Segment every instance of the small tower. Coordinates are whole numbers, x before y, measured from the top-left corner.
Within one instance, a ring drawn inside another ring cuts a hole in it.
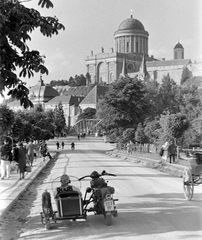
[[[178,41],[179,42],[175,45],[174,50],[174,59],[184,59],[184,49],[181,43]]]

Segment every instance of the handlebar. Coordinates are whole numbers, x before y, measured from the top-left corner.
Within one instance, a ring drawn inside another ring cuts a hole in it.
[[[102,174],[99,174],[99,178],[101,176],[118,176],[114,174],[108,173],[104,170],[100,173]],[[84,176],[78,179],[80,181],[85,178],[90,177],[91,177],[91,175],[88,175]]]

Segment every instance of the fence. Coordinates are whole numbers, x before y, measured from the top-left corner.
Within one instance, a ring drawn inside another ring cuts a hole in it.
[[[130,147],[130,151],[134,153],[134,152],[145,153],[160,155],[159,154],[161,146],[158,146],[154,144],[131,144]],[[202,154],[202,149],[200,148],[185,149],[178,146],[177,149],[177,153],[176,160],[177,162],[180,160],[188,161],[190,151],[191,152],[201,152]],[[119,143],[117,143],[117,147],[116,145],[117,150],[127,150],[127,144]]]

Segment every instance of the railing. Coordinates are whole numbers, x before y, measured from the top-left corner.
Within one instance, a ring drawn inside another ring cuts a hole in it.
[[[147,153],[159,155],[160,150],[161,146],[158,146],[154,144],[131,144],[130,146],[130,150],[133,154],[134,152],[143,153]],[[202,154],[202,149],[196,148],[189,149],[185,148],[182,148],[178,146],[177,149],[176,158],[176,162],[178,162],[180,160],[185,161],[189,161],[190,156],[191,157],[190,153],[195,152],[201,152]],[[119,150],[123,150],[127,151],[127,144],[121,143],[117,143],[116,147],[118,151]]]

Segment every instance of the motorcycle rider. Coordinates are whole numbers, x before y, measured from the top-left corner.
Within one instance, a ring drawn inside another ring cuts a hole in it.
[[[100,177],[100,175],[97,171],[93,171],[90,176],[92,179],[90,183],[91,187],[94,188],[106,187],[107,185],[104,179]]]

